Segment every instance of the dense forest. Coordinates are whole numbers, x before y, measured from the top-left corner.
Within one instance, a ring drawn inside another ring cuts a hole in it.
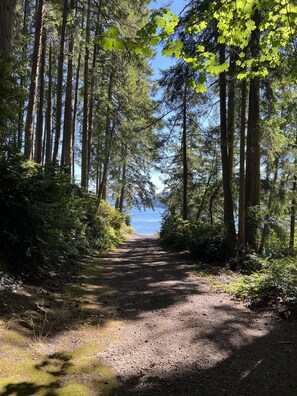
[[[151,206],[155,194],[150,174],[153,167],[163,174],[164,190],[158,198],[167,206],[160,235],[163,245],[191,252],[202,259],[226,264],[250,275],[239,282],[237,293],[251,293],[251,284],[256,285],[252,291],[266,297],[277,294],[291,301],[297,298],[295,234],[297,182],[296,52],[297,6],[290,0],[229,0],[217,3],[206,0],[188,1],[178,17],[167,8],[150,10],[150,1],[60,0],[2,0],[0,4],[0,178],[1,266],[11,271],[30,272],[36,267],[53,265],[94,247],[104,249],[121,242],[128,222],[127,209],[133,205]],[[154,82],[151,61],[157,46],[162,46],[163,54],[174,59],[173,66],[163,71],[159,82]],[[110,198],[115,202],[114,209],[107,202]]]

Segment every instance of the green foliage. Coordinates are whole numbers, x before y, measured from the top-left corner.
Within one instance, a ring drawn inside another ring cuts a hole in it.
[[[103,239],[97,242],[97,246],[103,249],[114,247],[120,243],[124,240],[122,232],[122,228],[125,222],[125,217],[121,215],[119,211],[113,208],[105,201],[101,201],[98,212],[98,216],[104,231],[103,235]]]
[[[228,244],[227,239],[226,230],[223,224],[220,223],[212,225],[207,223],[200,223],[196,224],[194,222],[191,226],[191,237],[189,242],[189,246],[190,250],[195,256],[203,258],[210,261],[215,260],[222,261],[220,260],[225,260],[233,254]]]
[[[21,97],[21,93],[16,81],[16,79],[12,74],[12,69],[11,65],[7,62],[0,60],[0,120],[0,142],[3,143],[4,139],[11,135],[11,124],[16,118],[17,113],[16,110],[18,107],[18,102]]]
[[[105,249],[114,246],[122,241],[121,227],[124,223],[124,218],[106,203],[102,203],[98,211],[96,197],[81,191],[78,187],[70,183],[69,175],[65,173],[55,165],[47,165],[45,169],[33,162],[23,161],[19,154],[15,153],[0,161],[0,221],[1,225],[0,236],[1,241],[0,256],[0,261],[12,271],[32,273],[43,266],[52,266],[74,257],[88,248],[94,248]]]
[[[232,270],[238,269],[241,273],[250,274],[256,271],[260,271],[264,266],[265,264],[265,260],[258,255],[254,253],[246,253],[246,254],[229,260],[228,265]]]
[[[166,214],[163,218],[162,225],[160,233],[160,241],[163,245],[174,248],[179,249],[188,249],[188,243],[190,235],[190,227],[189,222],[182,219],[180,215],[176,214]]]
[[[260,237],[260,228],[261,220],[263,220],[263,214],[260,210],[259,206],[249,206],[246,211],[246,230],[249,234],[246,235],[246,239],[251,242],[252,240],[253,246],[250,247],[253,248],[256,246],[259,246]]]
[[[152,11],[149,19],[145,25],[135,33],[135,37],[125,37],[122,30],[116,26],[112,26],[95,38],[95,42],[100,44],[105,51],[131,51],[138,55],[145,57],[152,57],[153,53],[152,46],[157,46],[161,41],[169,38],[169,36],[173,34],[178,23],[178,17],[169,10],[171,9],[163,7],[162,9]],[[181,53],[182,43],[178,40],[170,48],[170,44],[164,51],[164,54],[169,56],[173,54],[179,57]]]
[[[207,223],[198,223],[192,220],[188,221],[183,221],[179,214],[169,214],[163,218],[163,221],[160,234],[160,240],[163,245],[179,249],[188,250],[195,256],[205,260],[216,261],[226,260],[232,253],[227,243],[225,227],[221,224],[212,225]]]
[[[250,275],[245,275],[241,277],[234,282],[229,283],[226,287],[226,290],[233,293],[237,296],[244,299],[249,299],[254,303],[263,303],[279,297],[283,300],[289,302],[295,302],[297,299],[297,263],[296,258],[285,258],[281,259],[276,259],[266,263],[265,267],[258,272],[255,272]]]

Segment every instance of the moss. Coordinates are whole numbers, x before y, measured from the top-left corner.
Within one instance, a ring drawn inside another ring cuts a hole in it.
[[[6,330],[4,334],[1,336],[1,345],[10,345],[14,347],[19,346],[19,347],[27,345],[27,341],[25,337],[21,334],[12,330]]]
[[[44,357],[37,349],[35,345],[26,350],[15,349],[8,352],[0,361],[0,374],[3,379],[0,382],[0,392],[10,392],[9,394],[27,395],[31,394],[43,396],[51,392],[57,396],[70,395],[74,395],[86,396],[94,394],[94,390],[99,391],[103,395],[112,395],[113,390],[118,386],[115,373],[107,366],[98,361],[96,355],[102,348],[101,342],[91,342],[82,345],[72,353],[61,351]],[[87,378],[89,386],[83,385]],[[11,368],[13,364],[13,373]]]
[[[97,366],[94,371],[94,378],[95,376],[94,384],[96,389],[100,389],[101,391],[102,396],[109,396],[114,395],[119,386],[115,373],[107,366],[103,364],[99,363],[98,362]]]
[[[87,396],[92,395],[89,388],[87,386],[83,385],[73,382],[69,383],[69,384],[62,388],[57,390],[57,393],[56,391],[57,396],[70,396],[68,395],[75,396]]]

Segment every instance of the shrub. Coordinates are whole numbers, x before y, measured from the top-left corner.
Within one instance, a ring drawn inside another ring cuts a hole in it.
[[[0,162],[0,238],[1,242],[0,251],[0,264],[14,272],[36,272],[41,266],[53,266],[67,259],[74,257],[92,247],[103,249],[114,246],[123,240],[121,228],[125,220],[118,212],[103,201],[98,209],[98,202],[95,196],[82,191],[76,186],[70,183],[70,176],[54,165],[49,165],[44,168],[33,162],[23,161],[19,153],[12,153],[7,158],[3,158]]]
[[[188,243],[190,236],[190,227],[189,222],[182,219],[180,215],[176,214],[172,214],[166,213],[163,217],[160,233],[160,242],[165,246],[183,250],[188,248]]]
[[[226,232],[225,227],[221,224],[217,224],[213,225],[205,223],[204,224],[200,223],[197,224],[193,223],[190,228],[191,232],[191,236],[189,242],[189,248],[192,253],[196,256],[202,258],[206,260],[215,260],[224,261],[230,256],[231,252],[227,242],[226,236]]]
[[[228,264],[229,268],[232,270],[237,270],[244,274],[250,274],[256,271],[258,271],[262,269],[266,262],[265,260],[258,255],[254,253],[246,253],[246,254],[239,256],[238,257],[229,259]]]
[[[254,303],[258,304],[267,302],[269,300],[279,298],[288,302],[297,302],[297,262],[296,258],[284,258],[282,259],[275,259],[268,262],[265,265],[259,272],[255,272],[249,275],[245,275],[232,282],[227,285],[226,290],[233,293],[237,296],[244,299],[249,299]]]
[[[196,223],[193,221],[183,221],[179,215],[175,214],[166,214],[163,219],[160,235],[160,241],[163,245],[180,249],[184,249],[188,250],[198,257],[207,260],[225,260],[229,257],[231,253],[226,240],[226,234],[225,227],[220,224],[213,225],[206,223]]]

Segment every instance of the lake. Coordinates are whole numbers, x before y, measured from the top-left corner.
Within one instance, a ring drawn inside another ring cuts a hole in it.
[[[155,210],[149,209],[144,210],[146,211],[141,211],[134,207],[130,212],[131,218],[131,224],[136,234],[141,235],[149,235],[154,234],[160,232],[161,223],[162,217],[161,217],[164,212],[164,208],[156,207]]]

